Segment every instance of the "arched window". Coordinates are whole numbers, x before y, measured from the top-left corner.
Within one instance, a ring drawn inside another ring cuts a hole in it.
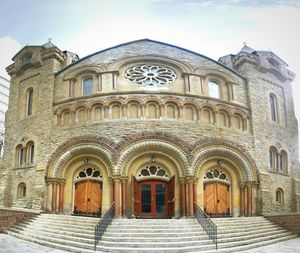
[[[222,110],[221,112],[220,110],[218,117],[219,115],[219,120],[218,118],[219,124],[220,126],[229,127],[229,116],[227,112]]]
[[[238,114],[234,114],[232,118],[232,124],[235,129],[241,129],[242,131],[243,127],[243,121],[242,117]]]
[[[82,91],[83,96],[88,96],[93,94],[93,78],[87,78],[83,80],[83,93]]]
[[[33,99],[33,89],[31,88],[30,87],[27,91],[27,113],[28,117],[30,115],[32,115]]]
[[[283,190],[280,188],[279,187],[276,191],[276,203],[281,204],[281,206],[284,202],[284,199]]]
[[[34,163],[35,147],[33,142],[32,141],[28,143],[26,147],[27,154],[27,158],[28,164],[32,164]]]
[[[23,166],[25,163],[25,149],[22,145],[18,145],[16,149],[16,156],[17,160],[16,164],[19,166]]]
[[[208,84],[209,96],[215,98],[220,98],[220,94],[219,85],[217,82],[213,81],[209,81]]]
[[[102,120],[103,116],[102,113],[103,115],[103,109],[102,105],[97,105],[93,107],[94,115],[93,113],[94,120]]]
[[[21,183],[18,185],[17,194],[17,198],[25,198],[26,196],[26,187],[25,183]]]
[[[287,152],[283,150],[282,150],[280,154],[278,154],[279,166],[279,168],[278,168],[280,172],[284,173],[288,173],[287,166],[288,168],[287,164],[288,164]]]
[[[277,100],[274,94],[270,94],[270,105],[271,115],[271,119],[276,122],[278,121],[278,115],[277,104]]]
[[[271,148],[270,146],[269,153],[269,167],[275,170],[277,169],[277,150],[276,148],[272,146]]]
[[[77,109],[76,112],[76,120],[78,123],[82,123],[86,121],[86,111],[84,107],[81,107]]]

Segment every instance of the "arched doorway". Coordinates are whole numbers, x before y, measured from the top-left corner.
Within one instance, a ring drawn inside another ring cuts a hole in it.
[[[175,198],[174,200],[175,192],[175,176],[171,177],[168,171],[160,166],[161,165],[152,164],[143,167],[139,169],[135,177],[132,178],[133,186],[134,210],[134,214],[136,217],[149,218],[163,218],[170,217],[174,216]]]
[[[96,168],[88,167],[81,170],[75,174],[74,181],[75,192],[74,197],[74,215],[80,215],[99,216],[101,215],[102,205],[102,175],[100,171]]]
[[[211,169],[205,172],[203,184],[204,190],[204,211],[210,216],[230,216],[231,212],[230,211],[230,181],[228,177],[224,171],[217,169]]]

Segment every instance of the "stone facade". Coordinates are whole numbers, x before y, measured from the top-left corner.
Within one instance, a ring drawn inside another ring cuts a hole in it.
[[[135,215],[133,181],[143,166],[161,166],[175,179],[174,206],[175,216],[192,215],[194,202],[206,210],[210,204],[205,187],[209,184],[224,184],[228,186],[228,195],[224,200],[228,206],[228,214],[234,216],[300,210],[300,176],[298,150],[298,131],[292,96],[291,83],[294,77],[282,60],[271,52],[256,51],[246,46],[236,55],[224,56],[217,62],[207,57],[185,49],[159,42],[146,39],[122,44],[90,55],[79,60],[75,54],[61,50],[51,43],[40,46],[25,46],[13,59],[14,63],[6,69],[11,77],[10,103],[7,114],[5,148],[1,171],[0,192],[0,205],[15,206],[56,212],[73,213],[79,204],[77,188],[78,184],[75,177],[81,170],[87,171],[89,167],[98,169],[101,174],[101,207],[105,212],[114,200],[117,205],[116,215]],[[222,182],[221,178],[206,178],[209,171],[224,174],[229,182]],[[125,76],[129,69],[139,68],[132,80]],[[132,81],[137,76],[147,81],[140,83]],[[161,179],[148,177],[153,180]]]

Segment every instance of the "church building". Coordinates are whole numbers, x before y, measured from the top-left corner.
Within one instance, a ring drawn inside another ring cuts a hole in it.
[[[11,78],[9,104],[6,121],[4,152],[0,174],[0,206],[17,207],[39,210],[43,212],[90,216],[102,216],[115,202],[115,217],[163,218],[174,218],[194,216],[194,205],[198,206],[212,217],[237,216],[254,216],[268,213],[300,211],[300,177],[297,121],[295,117],[291,83],[295,77],[284,61],[272,52],[255,50],[245,45],[238,53],[224,56],[217,61],[184,48],[148,39],[144,39],[113,46],[80,59],[76,54],[61,50],[50,42],[40,46],[26,46],[13,57],[13,63],[6,69]]]

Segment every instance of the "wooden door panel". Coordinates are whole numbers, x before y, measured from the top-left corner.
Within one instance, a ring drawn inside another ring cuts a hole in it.
[[[87,210],[87,186],[86,182],[80,182],[75,185],[75,200],[74,209],[79,212],[86,212]]]
[[[217,212],[216,199],[216,184],[205,184],[205,194],[204,198],[205,202],[205,212],[208,213],[215,213]]]
[[[217,190],[218,188],[217,194],[218,202],[217,200],[218,206],[218,213],[221,214],[226,214],[228,211],[229,202],[228,195],[228,186],[224,184],[218,184]]]
[[[88,212],[94,212],[96,213],[100,211],[101,210],[102,200],[102,186],[100,182],[89,182],[89,189],[88,204],[89,208]]]
[[[132,187],[133,203],[134,215],[137,216],[141,215],[140,214],[140,204],[139,189],[139,185],[135,177],[133,175],[132,177]]]

